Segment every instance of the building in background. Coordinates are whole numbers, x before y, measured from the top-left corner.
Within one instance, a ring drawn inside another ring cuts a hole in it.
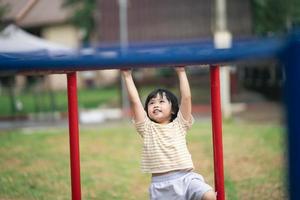
[[[213,38],[214,26],[214,1],[208,0],[168,0],[160,1],[138,0],[127,0],[128,5],[127,14],[128,43],[143,42],[170,41],[192,40],[195,39],[207,40]],[[72,10],[62,7],[64,0],[39,0],[30,12],[17,24],[22,28],[31,33],[46,39],[69,47],[76,48],[80,46],[80,31],[73,26],[69,21]],[[96,22],[95,37],[95,42],[101,46],[109,43],[120,44],[119,0],[97,0],[95,11]],[[252,22],[251,5],[250,0],[243,1],[237,0],[227,0],[227,5],[228,29],[231,33],[234,39],[241,38],[246,38],[252,36]],[[106,70],[104,71],[80,72],[78,81],[79,87],[86,86],[96,86],[110,84],[118,80],[118,71],[114,70]],[[2,0],[1,4],[8,4],[10,8],[6,16],[7,21],[15,18],[18,13],[29,0]],[[46,85],[54,89],[66,89],[66,84],[65,75],[49,75],[46,79]]]
[[[122,0],[127,2],[127,16],[128,44],[140,42],[146,43],[163,41],[165,42],[189,40],[208,40],[212,41],[215,29],[215,1],[207,0],[167,0],[161,1],[139,0]],[[111,1],[97,1],[97,10],[100,10],[100,17],[96,19],[97,27],[96,33],[100,44],[115,43],[120,43],[119,0]],[[227,27],[234,39],[242,39],[251,37],[253,35],[251,1],[247,0],[242,1],[238,0],[227,0]],[[237,70],[231,70],[231,83],[232,93],[237,92]],[[154,73],[155,69],[145,69],[148,73],[141,73],[145,76],[150,76]],[[143,77],[142,81],[152,77]]]
[[[172,41],[177,40],[206,39],[212,39],[214,30],[214,1],[208,0],[167,0],[161,1],[139,0],[127,0],[128,4],[128,37],[129,43],[134,42]],[[101,43],[119,43],[119,13],[118,0],[104,1],[106,0],[98,0],[96,10],[100,10],[100,17],[96,19],[97,21],[97,29],[96,31],[98,38]],[[228,16],[228,28],[231,32],[234,38],[248,37],[252,35],[252,25],[250,0],[241,1],[239,0],[227,0]]]

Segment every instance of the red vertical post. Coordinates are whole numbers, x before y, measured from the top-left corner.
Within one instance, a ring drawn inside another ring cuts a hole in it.
[[[215,184],[215,188],[217,195],[217,200],[224,200],[225,198],[224,179],[223,158],[223,154],[222,131],[222,118],[221,107],[220,84],[220,71],[219,66],[215,65],[214,66],[210,66],[210,72],[211,94],[211,101],[212,123],[213,144],[214,160],[214,168]]]
[[[78,116],[78,111],[77,88],[77,83],[76,72],[72,72],[67,74],[67,78],[68,100],[68,105],[69,127],[69,131],[70,153],[70,162],[71,178],[71,182],[72,200],[81,200],[81,195],[80,172],[80,167],[79,144],[79,139]]]

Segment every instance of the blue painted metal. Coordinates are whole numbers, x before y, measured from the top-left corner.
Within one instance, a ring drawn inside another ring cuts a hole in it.
[[[299,185],[300,175],[300,115],[300,58],[300,34],[297,35],[293,35],[290,39],[287,51],[283,55],[282,60],[285,65],[285,72],[286,76],[285,85],[285,96],[287,124],[288,132],[287,136],[288,148],[288,163],[289,173],[288,171],[289,179],[288,177],[289,185],[289,199],[294,200],[300,200],[300,189]]]
[[[287,110],[288,140],[289,186],[289,200],[300,200],[299,182],[300,178],[300,119],[299,115],[300,111],[300,88],[299,84],[300,74],[300,33],[288,38],[274,38],[234,42],[232,48],[222,50],[218,49],[214,49],[212,42],[200,42],[196,41],[179,43],[143,44],[137,44],[129,46],[126,52],[122,52],[120,47],[116,46],[101,48],[87,48],[66,52],[51,52],[43,51],[23,53],[0,53],[0,75],[32,72],[33,73],[60,73],[68,71],[112,69],[134,67],[132,68],[145,67],[154,67],[195,64],[212,64],[239,61],[249,59],[260,59],[280,57],[285,65],[286,78],[285,87],[285,99]]]
[[[215,49],[212,42],[204,42],[194,41],[171,43],[137,44],[129,46],[126,52],[122,51],[120,47],[92,48],[84,48],[72,51],[58,52],[50,52],[45,51],[22,53],[0,53],[0,74],[7,73],[13,74],[22,72],[37,71],[47,73],[52,73],[68,71],[90,70],[103,69],[108,69],[127,67],[154,67],[197,64],[209,64],[222,63],[254,58],[256,59],[276,56],[284,49],[285,43],[285,39],[273,38],[251,40],[234,42],[232,48],[223,50],[219,49]]]

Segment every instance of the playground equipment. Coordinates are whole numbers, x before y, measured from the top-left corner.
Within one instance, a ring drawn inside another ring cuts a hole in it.
[[[273,38],[255,39],[243,41],[233,41],[232,47],[228,49],[215,49],[212,42],[201,42],[197,41],[170,43],[138,44],[130,45],[125,49],[118,47],[94,48],[86,48],[75,50],[69,50],[57,52],[38,51],[22,53],[0,53],[0,75],[10,75],[23,73],[30,74],[42,74],[63,73],[67,74],[68,90],[69,118],[70,150],[72,200],[81,200],[80,174],[78,113],[76,76],[76,71],[89,70],[118,69],[131,67],[135,68],[206,64],[210,65],[211,80],[212,120],[215,173],[215,187],[218,200],[225,200],[223,164],[222,139],[222,121],[220,99],[219,66],[225,63],[251,59],[259,59],[277,58],[284,66],[286,78],[285,83],[285,99],[287,112],[289,171],[289,199],[296,200],[300,199],[300,191],[298,190],[298,181],[300,178],[300,148],[298,145],[300,142],[300,128],[298,124],[300,109],[300,91],[298,81],[298,77],[300,77],[300,35],[295,33],[283,38]]]

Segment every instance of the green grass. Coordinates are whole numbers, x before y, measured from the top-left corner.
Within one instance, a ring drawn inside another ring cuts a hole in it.
[[[22,106],[22,110],[14,110],[12,101],[13,102],[6,89],[3,89],[0,95],[0,117],[11,116],[20,116],[29,114],[34,113],[47,112],[51,112],[54,110],[60,112],[66,112],[68,107],[67,100],[67,91],[54,91],[51,93],[45,90],[43,91],[35,92],[32,90],[18,92],[15,97],[15,101],[21,102]],[[100,88],[82,89],[78,89],[78,104],[80,109],[96,108],[100,106],[120,107],[121,103],[121,91],[119,87],[113,86],[109,86],[111,87]],[[209,90],[199,87],[196,89],[192,89],[193,94],[193,103],[197,104],[202,103],[209,103],[210,97]],[[149,93],[154,89],[160,87],[159,83],[158,85],[148,86],[144,86],[139,89],[141,95],[141,99],[144,101]],[[172,88],[168,88],[176,94],[178,95],[178,91],[177,87],[172,86]]]
[[[53,199],[70,199],[70,185],[68,129],[48,128],[46,129],[24,129],[0,132],[0,199],[14,200]],[[141,139],[129,122],[122,122],[87,128],[81,128],[80,136],[81,164],[82,199],[121,200],[119,199],[134,200],[148,199],[148,185],[151,178],[146,174],[142,174],[139,167],[141,146]],[[244,123],[240,124],[234,122],[224,123],[223,132],[225,179],[227,200],[270,199],[285,199],[284,134],[283,127],[271,124],[259,125]],[[211,131],[210,122],[196,122],[188,135],[188,144],[197,171],[203,175],[209,184],[214,185]]]
[[[63,112],[67,111],[67,91],[56,91],[52,94],[47,91],[42,91],[35,93],[32,91],[23,91],[16,95],[16,100],[20,101],[23,105],[23,109],[14,113],[17,115],[21,115],[30,113],[43,112],[49,112],[53,110],[53,107],[57,111]],[[115,107],[119,105],[120,97],[120,90],[116,87],[110,87],[106,88],[78,89],[78,103],[80,108],[88,109],[89,108],[95,108],[100,106],[104,106],[108,104],[111,107]],[[0,96],[0,116],[10,116],[14,114],[11,103],[11,99],[7,93],[3,92]]]

